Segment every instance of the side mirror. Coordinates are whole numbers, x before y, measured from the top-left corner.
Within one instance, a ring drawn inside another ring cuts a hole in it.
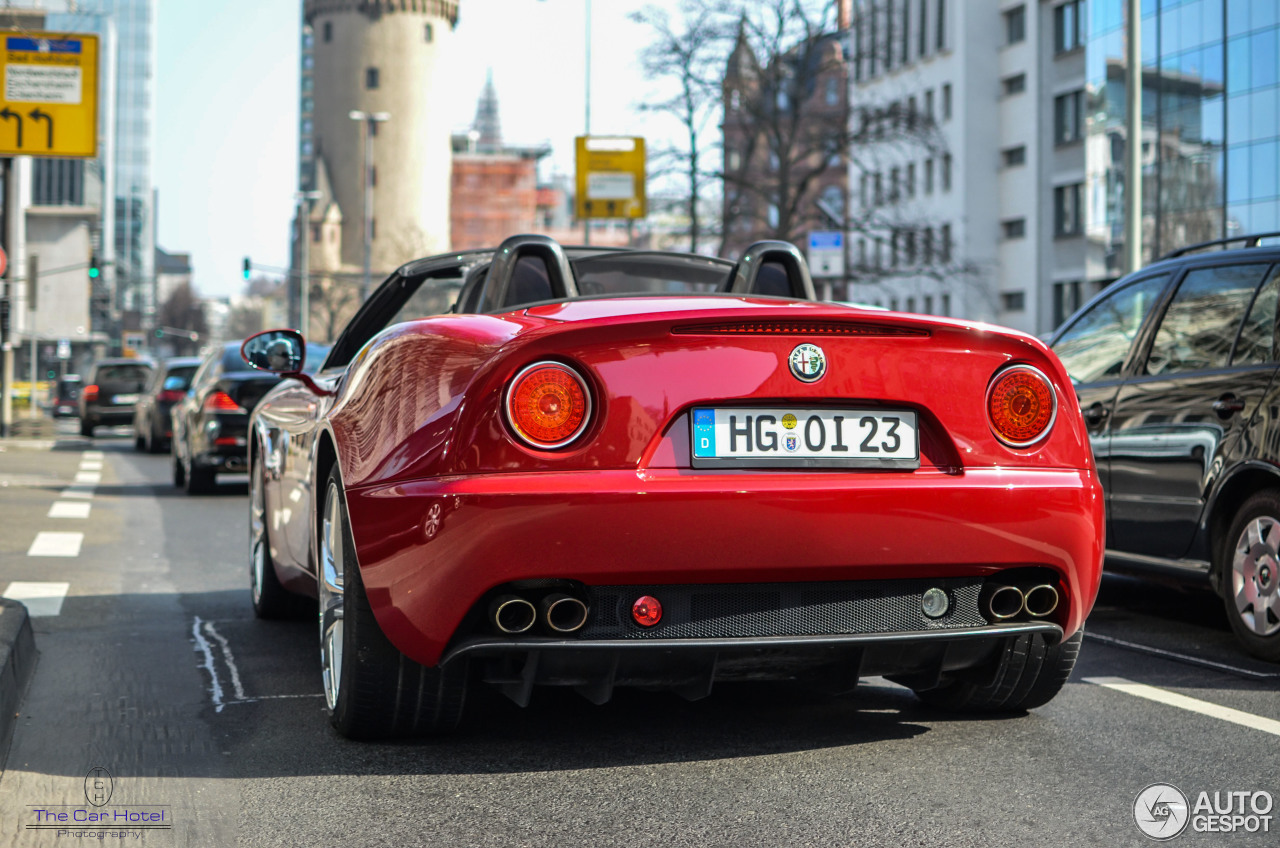
[[[241,356],[252,368],[284,375],[292,375],[302,371],[305,360],[305,342],[301,334],[293,330],[268,330],[256,334],[246,339],[241,348]]]

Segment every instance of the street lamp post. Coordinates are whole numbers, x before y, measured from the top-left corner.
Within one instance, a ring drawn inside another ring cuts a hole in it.
[[[309,273],[310,217],[313,201],[321,198],[322,193],[318,191],[302,191],[294,193],[298,206],[298,217],[299,227],[298,232],[300,256],[300,305],[299,330],[304,338],[308,336],[309,324]],[[366,270],[369,265],[366,259]]]
[[[371,258],[373,234],[373,181],[372,177],[374,164],[373,147],[373,138],[376,133],[376,125],[389,120],[390,114],[386,112],[369,112],[358,110],[351,110],[348,115],[352,120],[362,122],[364,129],[364,241],[363,274],[361,293],[361,302],[368,298],[371,288]]]

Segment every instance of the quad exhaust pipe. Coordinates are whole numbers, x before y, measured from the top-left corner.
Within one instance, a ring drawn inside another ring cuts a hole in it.
[[[1051,615],[1058,607],[1060,596],[1058,589],[1051,584],[1040,584],[1026,590],[1010,585],[998,585],[988,590],[984,596],[984,611],[993,621],[1008,621],[1017,617],[1024,613],[1033,618],[1042,618]]]
[[[502,595],[494,600],[489,606],[489,620],[497,632],[507,635],[516,635],[528,632],[539,622],[550,632],[558,634],[574,633],[586,625],[590,609],[585,602],[578,598],[564,593],[553,593],[545,596],[537,606],[530,600],[513,594]]]

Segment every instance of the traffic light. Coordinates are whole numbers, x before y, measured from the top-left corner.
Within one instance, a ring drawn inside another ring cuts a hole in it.
[[[92,254],[90,258],[88,273],[90,279],[96,279],[100,277],[101,271],[98,258],[96,254]]]
[[[154,331],[154,336],[158,339],[163,338],[165,334],[163,328],[156,328]]]
[[[243,262],[243,277],[245,280],[249,280],[251,275],[251,261],[249,257],[244,257]]]

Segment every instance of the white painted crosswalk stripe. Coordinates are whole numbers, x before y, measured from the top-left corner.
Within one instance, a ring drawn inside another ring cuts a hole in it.
[[[1280,737],[1280,721],[1256,715],[1144,684],[1140,684],[1118,677],[1083,678],[1085,682],[1203,715],[1262,731]]]
[[[85,451],[82,455],[83,459],[92,460],[100,460],[104,459],[104,453],[101,451],[93,450],[91,451]]]
[[[80,532],[62,532],[40,531],[28,551],[28,556],[57,557],[73,557],[78,556],[83,540],[84,534]]]
[[[5,598],[21,602],[26,605],[29,615],[33,617],[59,616],[63,601],[69,589],[69,582],[11,582],[2,594]]]
[[[91,506],[88,502],[57,501],[52,504],[48,514],[48,518],[67,518],[84,519],[89,517]]]
[[[100,460],[83,460],[80,465],[80,471],[101,471],[103,467],[103,462]]]
[[[75,475],[74,482],[77,483],[97,484],[101,482],[101,472],[79,472]]]

